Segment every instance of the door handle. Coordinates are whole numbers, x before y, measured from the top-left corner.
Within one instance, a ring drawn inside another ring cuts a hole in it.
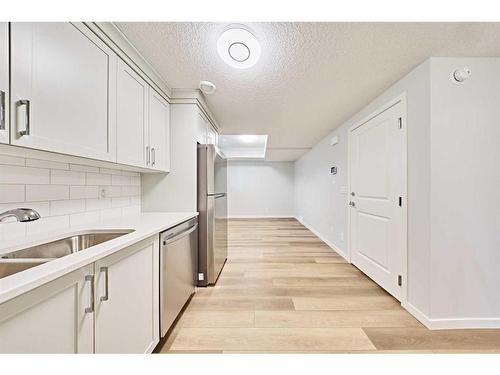
[[[155,154],[155,148],[153,148],[155,147],[151,148],[151,161],[152,159],[151,165],[154,166],[156,161]]]
[[[6,117],[5,100],[5,96],[6,96],[5,92],[0,90],[0,130],[5,130],[6,126]]]
[[[90,306],[85,308],[85,313],[93,313],[94,311],[94,275],[86,275],[85,277],[85,281],[89,281],[90,283]]]
[[[18,133],[21,136],[30,135],[30,101],[28,100],[21,100],[17,101],[16,106],[17,107],[26,106],[25,117],[25,127],[23,130],[19,130]]]
[[[101,273],[104,273],[105,277],[105,295],[100,297],[100,301],[107,301],[109,298],[109,291],[108,284],[109,286],[108,277],[108,267],[101,267],[100,270]]]

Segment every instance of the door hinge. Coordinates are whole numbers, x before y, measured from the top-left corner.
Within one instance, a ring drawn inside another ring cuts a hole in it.
[[[402,129],[402,117],[399,117],[398,120],[398,125],[399,129]]]
[[[402,197],[399,197],[398,203],[401,208],[402,206]]]
[[[402,286],[402,275],[398,275],[398,286]]]

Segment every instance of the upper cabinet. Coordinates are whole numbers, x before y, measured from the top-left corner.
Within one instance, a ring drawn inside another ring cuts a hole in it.
[[[132,165],[139,167],[149,167],[150,153],[148,138],[148,102],[149,88],[147,83],[131,68],[121,60],[118,60],[117,68],[117,163]]]
[[[151,157],[151,167],[158,170],[168,172],[170,169],[170,104],[157,92],[154,89],[150,88],[149,95],[149,138]]]
[[[116,74],[117,58],[114,52],[109,48],[83,24],[63,23],[11,23],[11,120],[10,142],[15,145],[108,161],[116,161]]]
[[[200,112],[198,115],[198,120],[197,141],[201,144],[212,144],[216,146],[218,145],[218,134],[217,132],[206,118]]]
[[[9,100],[9,69],[8,65],[9,59],[8,34],[8,23],[4,22],[0,24],[0,143],[9,143],[9,110],[8,106]]]
[[[170,162],[170,110],[169,103],[144,80],[129,66],[119,59],[117,74],[117,159],[118,163],[126,164],[165,172],[169,172]]]

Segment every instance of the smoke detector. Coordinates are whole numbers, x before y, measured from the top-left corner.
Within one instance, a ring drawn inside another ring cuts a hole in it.
[[[199,85],[199,89],[205,94],[209,95],[214,93],[216,90],[216,85],[209,81],[200,81]]]
[[[461,83],[463,82],[469,78],[471,74],[471,72],[470,68],[466,67],[462,67],[464,68],[460,68],[453,71],[452,75],[452,79],[457,83]]]

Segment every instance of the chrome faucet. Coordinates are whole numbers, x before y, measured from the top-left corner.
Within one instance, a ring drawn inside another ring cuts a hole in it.
[[[5,219],[10,217],[14,217],[20,222],[27,222],[37,220],[41,217],[39,213],[36,210],[27,208],[18,208],[10,210],[0,213],[0,222],[1,222]]]

